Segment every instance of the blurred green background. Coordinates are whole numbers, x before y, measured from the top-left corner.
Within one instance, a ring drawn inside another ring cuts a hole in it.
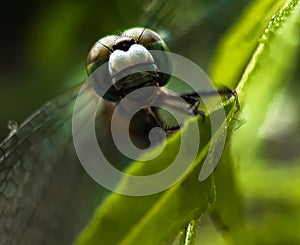
[[[1,19],[2,33],[0,40],[1,44],[0,87],[0,140],[8,134],[7,125],[8,119],[20,122],[50,99],[80,83],[86,78],[85,63],[88,52],[96,40],[105,35],[118,32],[130,27],[144,24],[147,18],[143,11],[146,1],[77,1],[56,1],[49,2],[33,1],[20,2],[6,1],[2,3]],[[248,233],[247,237],[252,237],[254,244],[300,244],[300,235],[298,231],[300,226],[300,127],[299,68],[299,58],[293,61],[294,66],[284,84],[274,92],[273,100],[268,102],[269,108],[263,125],[252,127],[257,112],[247,113],[246,107],[239,120],[244,120],[240,128],[233,133],[233,155],[236,165],[235,172],[238,186],[244,199],[244,219]],[[239,17],[250,1],[221,0],[215,1],[191,1],[183,2],[182,8],[173,8],[178,12],[170,22],[157,18],[151,25],[161,29],[165,32],[172,51],[186,56],[199,64],[205,71],[209,71],[209,66],[214,56],[216,47],[224,34]],[[208,220],[203,224],[200,233],[202,244],[223,244],[224,240]],[[229,205],[233,200],[227,200]],[[256,93],[252,91],[254,99]]]
[[[102,36],[122,30],[128,27],[135,26],[141,15],[142,1],[108,1],[36,1],[16,2],[6,1],[2,3],[1,20],[2,31],[1,40],[0,93],[0,139],[8,133],[6,125],[8,120],[22,121],[47,101],[76,84],[81,83],[86,78],[85,65],[87,55],[94,42]]]
[[[117,33],[127,28],[144,25],[151,14],[145,15],[145,9],[151,5],[151,1],[143,0],[120,1],[122,0],[102,1],[91,0],[86,2],[80,1],[64,1],[28,1],[24,2],[6,1],[2,3],[1,19],[2,33],[1,37],[0,94],[0,139],[7,135],[7,124],[8,120],[22,121],[46,102],[74,85],[82,82],[86,77],[85,65],[87,54],[94,43],[100,38],[106,35]],[[170,50],[190,56],[194,55],[194,60],[201,63],[201,67],[207,67],[215,46],[224,31],[228,28],[248,1],[225,0],[211,1],[183,1],[182,6],[176,0],[168,2],[170,13],[166,11],[151,20],[150,27],[163,30],[169,37],[167,41],[172,44]],[[195,53],[194,43],[198,45],[199,52]],[[154,1],[154,6],[159,6],[161,1]]]

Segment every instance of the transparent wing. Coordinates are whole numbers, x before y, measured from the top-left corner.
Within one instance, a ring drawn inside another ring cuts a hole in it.
[[[24,122],[19,129],[0,144],[0,244],[70,244],[86,223],[103,196],[105,191],[88,176],[81,166],[76,157],[72,143],[71,124],[73,105],[77,95],[79,86],[71,91],[49,102]],[[91,96],[85,101],[90,104]]]

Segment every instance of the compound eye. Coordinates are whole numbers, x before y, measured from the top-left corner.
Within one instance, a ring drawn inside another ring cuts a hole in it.
[[[118,101],[119,97],[116,91],[111,85],[111,78],[109,74],[108,68],[108,64],[109,58],[112,52],[113,52],[112,47],[115,43],[119,36],[107,36],[97,41],[91,49],[88,55],[87,60],[87,72],[89,77],[97,68],[103,65],[107,65],[107,69],[105,69],[92,78],[94,82],[93,85],[95,91],[105,99],[114,102]],[[104,96],[102,96],[104,90],[106,92]]]
[[[119,37],[111,35],[113,36],[109,36],[99,39],[91,49],[88,55],[87,60],[87,70],[88,76],[100,66],[109,60],[109,57],[112,52],[112,48],[115,42],[115,40]]]
[[[169,50],[166,44],[159,34],[149,29],[148,29],[137,27],[138,28],[133,28],[125,31],[123,34],[125,36],[132,37],[130,38],[134,39],[137,44],[140,44],[150,50],[158,50],[167,51]]]

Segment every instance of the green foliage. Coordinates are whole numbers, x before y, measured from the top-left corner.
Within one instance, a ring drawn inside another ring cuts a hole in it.
[[[211,67],[211,75],[213,80],[221,84],[225,82],[230,84],[233,88],[239,83],[240,79],[244,72],[260,41],[262,42],[262,35],[268,25],[270,20],[284,5],[287,1],[270,1],[254,1],[242,14],[238,22],[228,31],[227,36],[220,44]]]
[[[299,186],[298,176],[300,172],[299,165],[299,153],[292,153],[293,146],[299,149],[299,143],[292,140],[299,137],[297,107],[290,113],[288,109],[297,101],[288,90],[295,88],[299,64],[299,41],[300,7],[298,1],[256,1],[245,12],[237,23],[227,34],[221,43],[212,68],[212,76],[220,82],[221,76],[237,87],[242,109],[241,118],[247,121],[232,135],[231,154],[227,151],[222,161],[226,161],[226,167],[221,163],[216,175],[217,197],[217,203],[213,211],[227,228],[226,236],[228,243],[241,244],[298,244],[300,240],[297,227],[299,227],[299,196],[295,190],[295,186]],[[238,171],[232,163],[232,158],[238,163]],[[293,141],[287,144],[286,137]],[[232,191],[222,189],[224,185]],[[234,169],[228,173],[228,168]],[[294,127],[287,126],[287,122]],[[270,148],[269,153],[265,151]]]
[[[153,195],[136,197],[117,194],[111,194],[108,198],[99,208],[96,212],[92,222],[80,236],[76,244],[97,244],[101,241],[107,244],[158,244],[164,241],[169,241],[192,220],[202,216],[215,201],[215,188],[212,176],[201,182],[197,179],[209,147],[211,137],[210,132],[210,120],[203,122],[201,118],[198,118],[198,123],[201,130],[201,141],[199,153],[191,168],[175,185],[165,191]],[[133,163],[125,172],[132,175],[148,175],[161,171],[169,165],[178,153],[178,147],[184,147],[184,154],[190,154],[190,149],[195,141],[191,140],[184,146],[180,146],[180,139],[186,135],[190,138],[194,137],[188,122],[182,133],[182,137],[180,132],[176,134],[168,140],[163,153],[153,160],[144,163],[140,162]],[[234,110],[235,101],[231,100],[225,106],[227,109],[230,118]],[[119,189],[125,188],[127,184],[126,177],[120,184]],[[223,132],[217,131],[217,137],[223,137]],[[145,182],[142,188],[146,188],[147,184],[152,185],[157,184]],[[189,157],[183,156],[183,160]]]

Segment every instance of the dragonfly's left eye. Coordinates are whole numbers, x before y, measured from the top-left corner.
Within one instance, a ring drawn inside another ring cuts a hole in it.
[[[100,39],[101,40],[97,41],[90,51],[88,55],[87,62],[87,70],[88,76],[100,66],[109,60],[109,57],[113,50],[113,47],[115,43],[118,38],[118,36],[111,35]]]

